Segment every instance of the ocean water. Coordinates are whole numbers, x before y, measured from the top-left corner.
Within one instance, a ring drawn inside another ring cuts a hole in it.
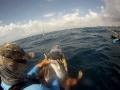
[[[112,41],[111,36],[112,32],[106,28],[104,27],[94,27],[92,28],[79,28],[67,30],[53,32],[49,33],[45,33],[44,35],[38,35],[30,37],[16,41],[15,42],[25,49],[25,51],[29,52],[33,52],[37,55],[32,60],[28,62],[28,71],[37,63],[41,61],[44,57],[43,53],[47,54],[49,52],[53,45],[57,44],[61,45],[62,48],[64,53],[67,58],[69,69],[69,75],[72,77],[76,77],[79,70],[81,70],[83,73],[84,74],[82,79],[80,80],[78,86],[71,89],[74,90],[120,90],[120,43],[116,44],[113,44]],[[119,31],[120,28],[117,28],[116,31]]]

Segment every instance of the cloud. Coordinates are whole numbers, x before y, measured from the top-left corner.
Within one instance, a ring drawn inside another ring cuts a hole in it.
[[[51,17],[55,15],[55,12],[50,13],[42,16],[45,17]]]
[[[90,23],[94,23],[96,26],[96,20],[97,22],[101,21],[98,19],[100,19],[97,13],[90,11],[89,14],[88,13],[85,17],[81,17],[79,12],[77,11],[76,11],[73,13],[64,14],[59,12],[58,15],[59,16],[61,17],[56,18],[52,18],[48,21],[43,21],[45,22],[38,20],[33,20],[35,21],[30,20],[25,24],[19,24],[21,23],[16,24],[12,23],[8,25],[0,26],[1,37],[3,35],[5,35],[11,32],[12,31],[17,31],[15,32],[20,31],[24,33],[21,33],[21,36],[25,36],[35,34],[44,32],[43,31],[43,27],[46,33],[47,32],[63,29],[67,28],[80,27],[89,26],[93,25]],[[52,13],[51,15],[53,15]],[[50,17],[50,14],[49,15]]]
[[[78,9],[72,9],[72,11],[71,13],[57,12],[52,12],[43,16],[44,19],[47,19],[47,21],[35,20],[30,20],[24,24],[16,23],[18,24],[12,23],[8,25],[0,25],[0,34],[1,42],[11,41],[13,40],[23,38],[32,35],[43,33],[43,29],[45,33],[58,30],[61,30],[73,28],[85,27],[98,26],[115,25],[120,25],[120,7],[120,1],[116,0],[105,0],[105,6],[101,6],[101,13],[97,13],[89,9],[88,12],[89,13],[84,16],[80,14],[80,10]]]
[[[2,25],[2,21],[0,21],[0,25]]]
[[[81,11],[78,9],[71,9],[74,11],[79,13]]]
[[[0,25],[2,22],[3,21],[0,21]]]
[[[104,0],[105,4],[105,7],[102,14],[103,14],[103,18],[104,18],[110,21],[116,22],[120,22],[120,8],[119,10],[120,6],[120,0]]]
[[[76,9],[73,13],[69,13],[65,14],[58,12],[58,16],[60,17],[53,18],[53,16],[49,21],[33,20],[35,21],[30,20],[24,24],[16,23],[18,24],[12,23],[8,25],[0,26],[0,38],[2,38],[2,40],[0,41],[4,42],[11,41],[22,38],[38,34],[45,32],[45,33],[53,31],[60,30],[68,29],[72,28],[85,27],[98,26],[107,25],[107,22],[103,23],[104,21],[102,17],[101,16],[103,15],[98,15],[98,14],[90,10],[88,14],[84,16],[81,16],[79,12],[77,11],[80,11]],[[51,13],[51,17],[54,13],[53,14]],[[50,15],[50,14],[48,15],[49,17]],[[46,18],[45,16],[44,18]]]
[[[28,23],[21,25],[23,24],[16,24],[12,23],[8,25],[0,26],[0,35],[1,41],[0,42],[5,42],[12,41],[26,37],[37,34],[38,33],[42,33],[43,31],[42,22],[40,21],[31,21],[31,19]]]

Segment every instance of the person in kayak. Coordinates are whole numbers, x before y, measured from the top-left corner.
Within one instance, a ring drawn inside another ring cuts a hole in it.
[[[31,70],[27,73],[26,71],[27,67],[27,60],[28,60],[34,57],[34,53],[26,53],[19,45],[11,43],[7,43],[0,46],[0,71],[1,83],[1,87],[5,90],[60,90],[59,86],[59,82],[57,78],[53,78],[51,84],[50,82],[51,87],[46,87],[46,85],[44,85],[38,81],[37,82],[36,78],[38,75],[40,70],[44,67],[49,64],[48,60],[44,60],[40,63],[39,63]]]
[[[44,82],[49,84],[49,81],[51,81],[51,77],[53,77],[57,76],[60,81],[62,87],[66,90],[70,90],[71,86],[75,86],[77,85],[79,80],[81,79],[83,75],[82,71],[79,71],[78,76],[77,78],[72,78],[68,75],[68,71],[67,62],[65,57],[60,46],[58,45],[57,45],[53,46],[53,47],[48,55],[44,57],[49,61],[49,65],[48,65],[41,70],[39,75],[38,78],[38,79],[42,80],[40,79],[44,77]]]
[[[112,34],[111,37],[113,39],[120,39],[120,35],[118,33],[116,34]]]
[[[120,41],[120,35],[118,34],[112,34],[111,37],[113,39],[113,43],[119,43]]]

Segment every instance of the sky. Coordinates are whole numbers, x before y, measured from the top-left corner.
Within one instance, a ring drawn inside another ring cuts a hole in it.
[[[11,41],[17,39],[23,38],[28,36],[37,34],[45,32],[45,33],[58,30],[62,30],[72,28],[87,27],[100,26],[119,25],[120,25],[120,0],[0,0],[0,42],[6,42]]]

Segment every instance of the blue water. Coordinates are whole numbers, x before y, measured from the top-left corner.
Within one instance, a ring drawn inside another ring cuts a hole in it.
[[[30,37],[16,41],[17,45],[18,44],[26,50],[24,51],[32,52],[30,51],[35,52],[36,55],[35,58],[28,62],[29,66],[28,65],[28,70],[32,68],[33,66],[44,58],[43,54],[49,52],[53,45],[58,44],[60,44],[63,49],[64,53],[68,60],[69,70],[69,75],[72,77],[76,77],[79,70],[83,71],[84,75],[83,77],[76,88],[73,88],[73,90],[120,90],[120,44],[114,44],[113,45],[111,37],[112,32],[104,27],[100,27],[98,28],[80,28],[68,30],[58,31],[50,33],[46,33],[45,35],[38,35]]]

